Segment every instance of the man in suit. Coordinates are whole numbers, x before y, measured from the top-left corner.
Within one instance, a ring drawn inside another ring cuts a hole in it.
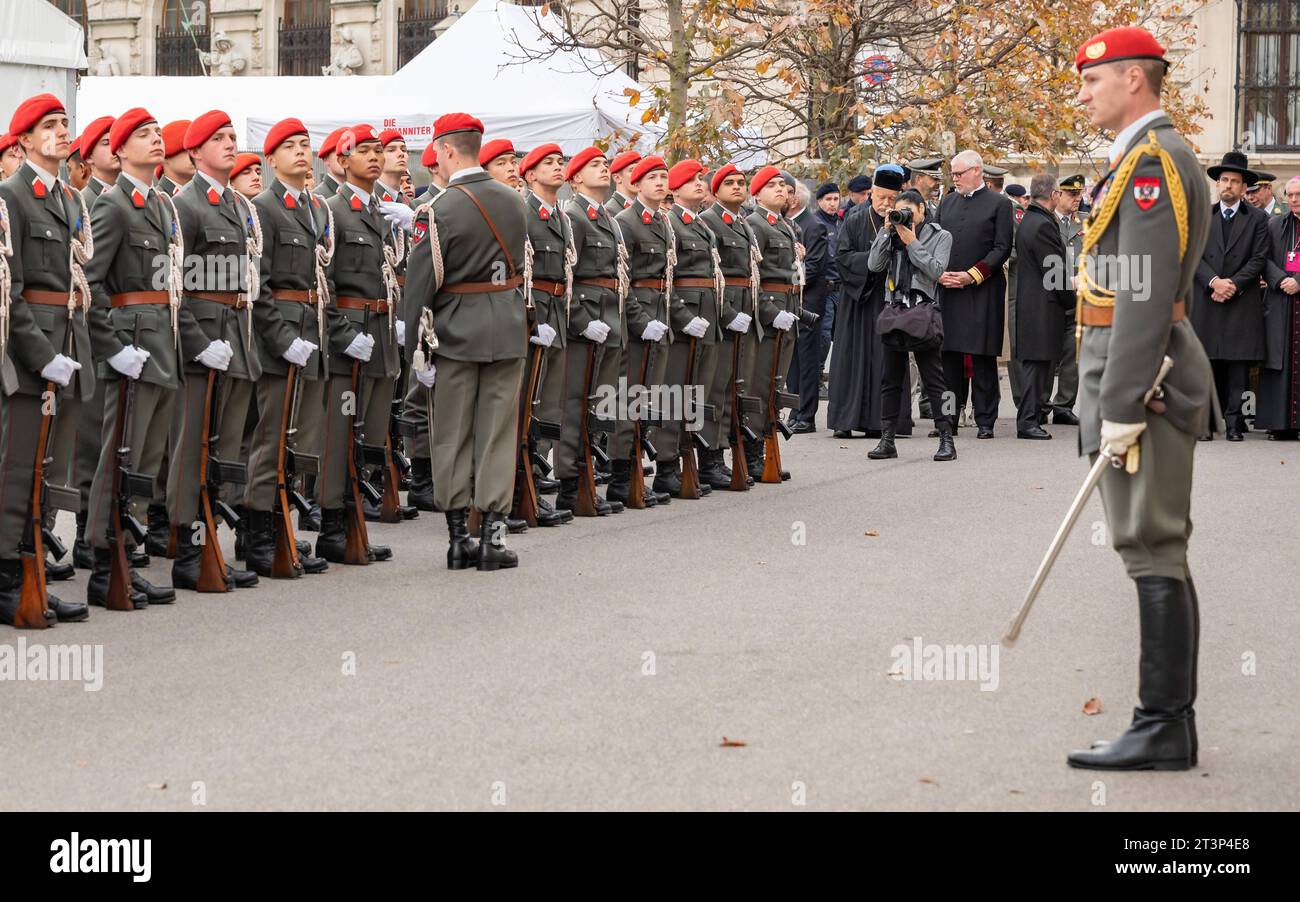
[[[1006,285],[1003,269],[1013,245],[1013,205],[1005,195],[986,186],[982,158],[970,150],[958,154],[951,162],[954,189],[940,202],[938,223],[954,237],[948,271],[939,279],[944,328],[943,360],[945,384],[956,393],[957,411],[965,408],[969,385],[979,439],[993,439],[1000,398],[997,358],[1003,345]],[[971,379],[966,376],[966,360],[971,360]]]
[[[1264,358],[1264,324],[1263,301],[1259,286],[1269,249],[1267,214],[1243,201],[1245,186],[1256,179],[1244,154],[1230,150],[1219,165],[1208,168],[1209,177],[1217,182],[1218,201],[1212,208],[1212,224],[1202,257],[1197,267],[1195,285],[1198,302],[1192,306],[1191,321],[1212,364],[1219,402],[1225,416],[1227,441],[1240,442],[1248,429],[1242,409],[1244,397],[1249,390],[1250,368]]]
[[[53,460],[46,467],[51,476],[68,471],[75,456],[75,431],[80,405],[93,397],[95,377],[87,323],[88,298],[74,290],[70,254],[73,242],[90,243],[89,214],[79,195],[64,184],[57,174],[70,142],[68,118],[61,100],[48,93],[25,99],[14,112],[8,128],[25,152],[25,160],[12,176],[0,183],[0,199],[7,210],[6,224],[14,254],[9,260],[10,296],[0,301],[8,307],[8,334],[0,333],[6,347],[0,350],[0,528],[0,623],[13,624],[21,598],[22,579],[21,552],[30,519],[37,441],[43,415],[55,416],[46,453]],[[87,620],[88,607],[48,595],[47,622]],[[56,390],[53,400],[45,396],[51,382]]]
[[[249,442],[248,483],[245,502],[248,533],[245,563],[257,575],[271,578],[275,553],[273,515],[276,503],[278,452],[286,429],[296,429],[296,450],[317,455],[328,368],[326,286],[318,283],[318,259],[335,238],[326,234],[329,219],[324,202],[304,188],[312,154],[308,129],[299,119],[287,118],[272,126],[262,148],[273,177],[252,203],[262,232],[263,253],[259,261],[259,295],[254,307],[254,336],[263,372],[256,385],[257,421]],[[328,567],[326,560],[311,556],[309,544],[297,543],[303,573],[323,573]],[[300,398],[295,422],[285,423],[285,404],[289,401],[291,368]]]
[[[165,441],[173,419],[182,366],[178,348],[177,316],[181,285],[173,283],[172,258],[180,256],[182,239],[172,204],[149,182],[165,151],[162,131],[154,117],[141,107],[125,111],[110,129],[110,149],[122,164],[116,185],[101,194],[91,214],[97,250],[84,269],[93,300],[89,336],[102,373],[104,406],[98,419],[101,434],[92,442],[97,454],[88,499],[86,539],[93,550],[93,572],[88,587],[88,602],[106,606],[111,565],[111,518],[117,500],[111,490],[122,444],[130,448],[129,470],[154,477],[155,486],[165,483]],[[132,602],[136,609],[175,601],[172,588],[152,585],[132,568]],[[130,433],[121,437],[115,433],[124,380],[134,380]]]
[[[1144,28],[1118,28],[1096,35],[1081,46],[1075,60],[1083,81],[1079,96],[1094,126],[1117,134],[1110,151],[1111,169],[1099,184],[1083,248],[1087,267],[1076,284],[1083,333],[1080,354],[1080,450],[1094,460],[1101,453],[1126,465],[1105,467],[1099,483],[1110,537],[1137,589],[1140,625],[1139,702],[1130,728],[1120,738],[1069,754],[1072,767],[1109,770],[1183,770],[1197,766],[1195,715],[1198,608],[1187,559],[1195,439],[1209,421],[1212,402],[1212,375],[1208,359],[1184,312],[1201,301],[1190,292],[1209,226],[1209,196],[1197,158],[1160,108],[1161,87],[1167,67],[1164,49]],[[1152,262],[1148,280],[1098,261],[1142,258]],[[1146,400],[1165,355],[1173,360],[1162,397]]]
[[[212,399],[220,412],[215,428],[219,439],[212,453],[222,460],[239,461],[243,430],[261,368],[251,336],[249,301],[248,241],[254,229],[251,206],[229,186],[229,175],[235,164],[237,139],[228,114],[214,109],[193,120],[183,141],[196,163],[197,175],[174,197],[186,256],[184,293],[178,314],[180,346],[185,368],[169,445],[169,473],[166,493],[171,522],[179,540],[171,577],[176,588],[198,589],[203,542],[219,540],[197,528],[201,493],[200,477],[202,439],[210,424],[205,418],[208,372],[220,372],[221,397]],[[257,574],[227,566],[226,589],[255,586]],[[222,489],[237,501],[241,486]]]
[[[825,314],[826,301],[830,290],[828,284],[828,263],[833,267],[828,231],[825,221],[817,213],[816,208],[808,204],[810,194],[805,185],[795,184],[795,198],[790,216],[800,231],[801,242],[804,248],[803,267],[804,284],[802,298],[803,308],[821,317]],[[819,323],[801,330],[792,354],[786,388],[800,397],[799,407],[791,413],[791,431],[795,433],[816,433],[816,417],[820,400],[821,376],[824,360],[822,349],[822,332]]]
[[[574,241],[573,295],[566,323],[568,344],[565,355],[564,404],[561,440],[555,449],[554,474],[560,485],[555,507],[563,512],[575,510],[579,480],[578,464],[587,450],[580,447],[582,418],[589,416],[590,398],[583,383],[589,361],[592,366],[591,390],[601,386],[618,386],[628,334],[625,310],[626,278],[626,251],[618,225],[603,203],[610,181],[608,160],[599,148],[592,146],[577,152],[567,163],[564,174],[572,193],[565,206]],[[595,505],[597,517],[623,511],[623,503],[597,497]]]
[[[434,138],[440,167],[449,177],[448,187],[415,222],[407,279],[407,354],[421,384],[433,386],[436,417],[431,427],[436,505],[446,513],[449,532],[448,569],[476,568],[487,571],[518,566],[518,556],[504,545],[513,492],[518,401],[528,340],[525,303],[522,293],[526,206],[516,192],[498,183],[478,165],[484,125],[465,113],[448,113],[434,122]],[[470,539],[467,524],[470,504],[483,514],[479,544]]]
[[[1042,172],[1032,178],[1030,190],[1030,203],[1016,231],[1016,248],[1019,272],[1017,281],[1015,354],[1021,365],[1022,390],[1017,419],[1017,438],[1043,440],[1053,437],[1040,424],[1045,412],[1065,319],[1065,310],[1073,308],[1076,298],[1065,282],[1064,269],[1067,254],[1055,208],[1059,191],[1054,176]]]

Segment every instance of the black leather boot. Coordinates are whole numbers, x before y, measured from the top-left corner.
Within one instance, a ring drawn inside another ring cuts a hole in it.
[[[76,569],[93,569],[94,563],[93,550],[84,537],[87,526],[87,513],[79,510],[76,514],[76,535],[73,548],[73,564]]]
[[[653,481],[652,488],[655,493],[663,493],[671,497],[679,494],[681,490],[680,458],[672,458],[660,457],[657,461],[658,469]]]
[[[20,561],[8,559],[0,560],[0,623],[11,627],[14,623],[21,600],[22,570]],[[52,627],[57,621],[57,614],[47,607],[46,620]]]
[[[73,578],[76,568],[72,562],[61,562],[53,560],[47,556],[44,563],[46,582],[51,582],[64,581]]]
[[[416,457],[411,459],[411,466],[410,485],[407,496],[407,504],[421,511],[434,511],[434,492],[431,459]]]
[[[555,503],[555,510],[572,513],[575,506],[579,479],[575,477],[566,477],[559,480],[559,489]]]
[[[940,439],[939,447],[933,458],[936,461],[951,461],[956,459],[955,445],[953,439],[952,427],[949,423],[945,422],[938,426],[939,437]]]
[[[458,509],[445,513],[449,536],[449,546],[447,554],[447,567],[452,570],[462,570],[477,565],[480,551],[479,544],[470,537],[468,529],[468,509]]]
[[[869,459],[875,460],[897,458],[897,452],[895,442],[895,428],[892,424],[883,427],[880,441],[875,448],[868,452]]]
[[[627,459],[611,460],[611,478],[606,491],[606,498],[610,501],[617,501],[625,506],[629,502],[631,473],[631,461]]]
[[[318,502],[316,490],[317,478],[315,474],[304,476],[303,485],[303,494],[310,502],[311,506],[310,513],[306,516],[299,514],[297,526],[299,532],[319,532],[321,528],[321,521],[322,515],[320,506]]]
[[[161,605],[173,604],[177,598],[173,587],[167,586],[154,585],[132,568],[131,577],[131,582],[133,594],[138,593],[142,594],[146,597],[148,604]]]
[[[109,549],[93,548],[93,569],[87,585],[87,603],[99,607],[106,607],[111,568],[111,553]],[[137,587],[135,581],[136,575],[133,569],[132,578],[131,603],[135,609],[140,610],[148,607],[151,600],[147,594]],[[171,597],[166,603],[175,602],[175,593],[168,587]]]
[[[744,445],[747,468],[749,475],[756,480],[762,471],[764,462],[764,448],[761,440],[745,440]]]
[[[148,524],[145,545],[147,553],[154,556],[165,557],[170,538],[170,523],[166,507],[161,505],[150,505],[147,510],[147,518]]]
[[[88,605],[81,603],[64,601],[53,594],[47,593],[47,607],[54,615],[56,620],[61,623],[72,622],[80,622],[88,620],[89,614]]]
[[[344,563],[346,539],[346,519],[345,510],[341,509],[326,509],[322,511],[321,524],[315,550],[317,556],[333,563]]]
[[[546,527],[562,525],[572,521],[573,515],[571,511],[559,511],[544,499],[539,496],[537,500],[537,511],[538,525]]]
[[[200,571],[202,548],[190,541],[188,531],[182,531],[177,546],[177,553],[172,562],[172,583],[177,588],[192,590],[196,590]]]
[[[1195,765],[1194,717],[1192,707],[1195,689],[1196,618],[1193,594],[1182,580],[1152,576],[1136,578],[1140,616],[1141,650],[1139,669],[1139,701],[1130,728],[1114,742],[1097,743],[1091,748],[1070,753],[1067,760],[1071,767],[1104,770],[1186,770]]]
[[[249,510],[244,512],[241,522],[247,524],[244,559],[248,569],[262,577],[271,577],[274,562],[275,550],[271,511]]]
[[[483,514],[482,519],[477,567],[478,571],[494,571],[498,569],[507,569],[516,567],[518,563],[517,554],[505,547],[505,514],[489,512]]]
[[[726,490],[730,488],[730,474],[724,474],[723,467],[723,452],[719,450],[708,449],[699,451],[699,477],[702,485],[718,490]]]
[[[242,505],[236,505],[235,510],[239,520],[236,529],[235,556],[236,560],[245,560],[247,555],[247,548],[250,529],[249,511]]]

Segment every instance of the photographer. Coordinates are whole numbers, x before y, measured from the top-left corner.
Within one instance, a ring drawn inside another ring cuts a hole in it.
[[[936,282],[947,268],[953,236],[937,225],[926,221],[925,203],[919,193],[911,189],[900,193],[870,249],[868,268],[874,272],[885,272],[885,307],[878,319],[875,330],[881,335],[885,354],[882,390],[883,429],[880,443],[867,456],[872,459],[896,458],[895,425],[902,384],[908,373],[908,352],[914,353],[941,443],[933,459],[939,462],[956,459],[950,407],[944,403],[945,386],[941,359],[942,321],[936,298]]]

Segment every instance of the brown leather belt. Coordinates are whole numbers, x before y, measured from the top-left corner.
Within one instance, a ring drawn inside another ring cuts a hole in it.
[[[566,283],[534,278],[531,284],[533,289],[544,293],[553,297],[562,297],[566,292]]]
[[[749,288],[751,285],[751,281],[749,277],[724,277],[725,285],[729,287],[734,287]]]
[[[277,289],[272,289],[271,296],[273,300],[282,301],[290,301],[311,304],[315,304],[317,299],[315,290]]]
[[[114,294],[110,296],[110,307],[116,308],[139,305],[168,305],[170,301],[167,291],[133,291]]]
[[[609,290],[617,290],[618,286],[617,280],[613,278],[600,278],[592,277],[590,278],[576,279],[575,284],[591,286]]]
[[[442,286],[439,293],[471,294],[496,293],[520,287],[523,283],[523,277],[517,275],[500,283],[492,282],[462,282]]]
[[[665,290],[665,283],[664,279],[648,278],[631,280],[630,285],[631,288],[647,289],[655,289],[661,291]]]
[[[674,279],[674,285],[679,287],[688,288],[699,288],[712,289],[716,287],[714,280],[712,278],[696,277],[683,277]]]
[[[225,291],[186,291],[185,295],[189,297],[222,304],[233,307],[237,310],[247,308],[247,300],[241,292]]]
[[[387,314],[389,305],[385,299],[369,299],[346,296],[338,296],[335,303],[339,308],[357,310],[363,310],[369,309],[376,314]]]
[[[761,282],[759,287],[761,291],[779,293],[788,293],[794,290],[795,286],[789,283],[767,282]]]
[[[1113,326],[1114,316],[1114,307],[1102,307],[1086,304],[1082,306],[1081,319],[1084,326],[1108,328]],[[1185,318],[1186,312],[1186,305],[1184,300],[1176,300],[1173,306],[1172,322],[1177,322]]]
[[[64,292],[34,289],[25,289],[20,293],[23,300],[30,304],[49,306],[66,307],[68,303],[68,293]],[[81,309],[85,306],[80,290],[76,288],[74,309]]]

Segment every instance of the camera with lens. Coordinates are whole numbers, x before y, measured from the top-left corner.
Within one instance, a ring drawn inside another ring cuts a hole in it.
[[[903,226],[909,228],[913,227],[913,211],[910,209],[896,209],[888,212],[888,221],[895,226]]]

